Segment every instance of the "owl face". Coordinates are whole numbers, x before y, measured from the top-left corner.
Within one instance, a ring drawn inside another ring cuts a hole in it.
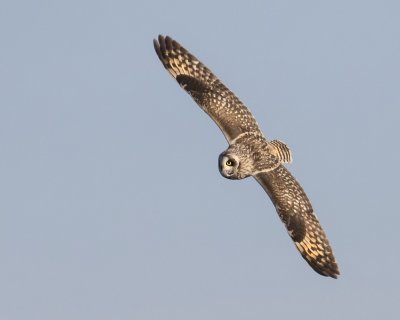
[[[242,179],[250,176],[253,169],[253,162],[249,153],[245,152],[246,150],[237,145],[233,145],[235,146],[230,146],[227,150],[220,154],[219,159],[219,170],[222,176],[229,179]]]
[[[229,154],[223,153],[219,156],[219,170],[222,176],[229,179],[241,179],[237,176],[239,176],[239,170],[240,162],[239,157],[233,154]]]

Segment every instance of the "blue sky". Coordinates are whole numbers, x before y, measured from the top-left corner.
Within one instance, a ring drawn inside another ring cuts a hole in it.
[[[400,84],[400,4],[395,1],[256,1],[251,3],[202,1],[79,1],[58,2],[42,1],[9,1],[0,5],[0,190],[2,195],[0,233],[0,319],[193,319],[357,319],[398,319],[400,249],[398,237],[399,126]],[[294,163],[288,166],[310,196],[315,210],[330,239],[342,273],[338,281],[318,276],[299,256],[267,196],[253,178],[233,182],[221,177],[217,168],[218,156],[228,145],[216,126],[164,70],[155,53],[151,42],[159,33],[171,35],[214,71],[251,109],[267,138],[284,140],[293,151]]]

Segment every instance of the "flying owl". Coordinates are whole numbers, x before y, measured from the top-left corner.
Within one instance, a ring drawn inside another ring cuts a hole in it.
[[[335,278],[339,275],[339,269],[326,235],[314,213],[311,203],[301,186],[283,164],[292,162],[292,153],[286,144],[278,140],[268,141],[264,136],[249,109],[203,64],[177,42],[169,37],[160,36],[154,42],[154,48],[159,58],[166,69],[176,80],[179,84],[216,123],[228,141],[229,147],[221,153],[218,160],[219,170],[223,177],[235,180],[253,176],[264,189],[272,201],[280,218],[285,225],[290,236],[302,256],[317,273]]]

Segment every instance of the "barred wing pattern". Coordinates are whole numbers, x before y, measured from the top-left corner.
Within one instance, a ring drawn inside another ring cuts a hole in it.
[[[322,275],[337,278],[339,271],[338,267],[328,240],[318,220],[313,211],[311,203],[300,185],[287,169],[281,164],[277,169],[267,172],[258,174],[254,177],[261,185],[270,197],[277,211],[279,216],[286,227],[297,248],[303,257],[315,271]]]
[[[252,133],[263,136],[252,114],[240,100],[204,65],[177,42],[169,37],[164,37],[160,35],[157,40],[154,40],[154,46],[157,54],[164,66],[177,81],[193,98],[197,103],[215,122],[219,127],[228,141],[230,143],[242,133]]]

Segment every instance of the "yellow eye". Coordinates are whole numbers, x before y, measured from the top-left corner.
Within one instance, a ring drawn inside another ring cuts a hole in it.
[[[227,160],[225,164],[228,166],[233,166],[233,161],[231,160]]]

